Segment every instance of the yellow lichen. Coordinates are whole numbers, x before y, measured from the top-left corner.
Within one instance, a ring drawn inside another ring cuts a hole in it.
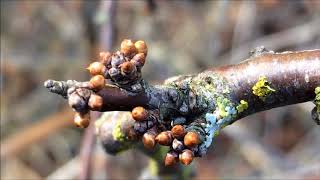
[[[229,114],[225,109],[228,104],[230,104],[230,101],[226,98],[218,97],[217,100],[217,105],[219,112],[219,114],[223,117],[225,117],[229,115]]]
[[[315,90],[316,97],[315,98],[315,103],[317,108],[317,112],[320,113],[320,86],[318,87],[316,87]]]
[[[274,90],[276,89],[274,89],[269,86],[271,84],[266,80],[268,79],[264,76],[260,76],[258,81],[252,88],[252,92],[262,100],[265,101],[266,97],[276,91]]]
[[[121,130],[121,122],[120,120],[118,121],[117,122],[114,129],[113,130],[112,134],[114,139],[121,142],[126,140],[125,135]]]
[[[240,103],[236,108],[238,112],[239,113],[240,113],[247,109],[248,107],[248,102],[244,101],[246,100],[241,100]]]

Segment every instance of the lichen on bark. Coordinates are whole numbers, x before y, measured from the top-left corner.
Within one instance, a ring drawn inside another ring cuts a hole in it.
[[[276,90],[270,87],[270,83],[267,81],[267,77],[265,76],[261,76],[257,82],[252,88],[252,92],[262,100],[265,101],[267,97],[268,96],[274,92],[276,91]]]
[[[316,97],[315,95],[315,99],[314,102],[316,106],[312,111],[311,114],[312,112],[312,116],[313,120],[317,123],[316,124],[320,125],[320,86],[319,86],[315,88],[315,92],[314,90]]]
[[[249,106],[248,107],[248,102],[244,100],[241,100],[240,103],[236,108],[238,112],[239,113],[240,113],[246,110]]]
[[[196,75],[180,76],[170,79],[165,82],[165,86],[176,90],[180,98],[176,98],[176,102],[173,102],[176,106],[173,113],[166,112],[163,114],[171,114],[170,120],[172,121],[171,124],[176,121],[174,119],[183,116],[187,119],[186,123],[182,123],[188,131],[197,131],[201,136],[201,143],[198,147],[194,149],[196,155],[203,156],[212,143],[214,136],[218,135],[220,130],[238,118],[238,114],[246,110],[249,104],[244,100],[237,102],[233,100],[230,94],[231,90],[229,86],[229,83],[222,75],[208,71]],[[159,111],[161,115],[163,112]],[[174,114],[177,116],[172,116]]]
[[[194,156],[203,156],[211,145],[214,137],[219,134],[221,129],[244,117],[254,113],[277,107],[314,100],[316,105],[312,112],[312,116],[319,123],[320,50],[293,52],[275,53],[259,47],[247,60],[235,65],[224,66],[208,70],[198,74],[183,75],[170,78],[160,85],[150,85],[142,78],[141,69],[145,61],[146,53],[131,51],[134,43],[130,43],[130,52],[123,51],[114,53],[104,53],[101,63],[103,63],[105,72],[99,75],[104,77],[98,86],[93,83],[96,75],[88,82],[79,82],[72,80],[66,81],[59,81],[47,80],[44,85],[52,92],[59,94],[68,100],[70,106],[76,111],[82,113],[87,113],[91,110],[96,110],[89,99],[96,97],[100,103],[99,111],[130,111],[139,106],[138,117],[117,118],[117,122],[113,121],[107,123],[98,121],[98,133],[107,152],[114,154],[135,146],[140,147],[139,139],[148,134],[149,147],[154,147],[154,142],[168,146],[171,153],[175,154],[174,158],[186,155],[179,160],[184,164],[190,164]],[[182,126],[181,136],[173,137],[173,128],[178,125]],[[176,148],[173,143],[180,143],[182,148]],[[159,139],[160,135],[164,137],[163,141]],[[171,160],[169,164],[175,162]]]
[[[317,87],[315,90],[316,97],[315,98],[315,103],[317,108],[317,112],[320,113],[320,87]]]

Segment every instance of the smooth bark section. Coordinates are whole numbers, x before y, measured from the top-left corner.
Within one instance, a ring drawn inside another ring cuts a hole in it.
[[[238,102],[241,100],[246,100],[249,104],[249,108],[242,116],[269,109],[282,106],[315,100],[315,95],[314,91],[317,86],[320,86],[320,50],[311,50],[309,51],[274,53],[267,52],[256,57],[252,57],[241,63],[236,65],[226,66],[211,70],[212,71],[217,72],[226,78],[230,85],[234,101]],[[252,87],[258,82],[259,78],[265,76],[270,85],[275,91],[268,96],[265,101],[261,100],[259,97],[252,93]]]

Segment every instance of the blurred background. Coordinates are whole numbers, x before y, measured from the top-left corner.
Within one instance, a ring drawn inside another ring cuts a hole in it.
[[[98,140],[85,131],[72,126],[72,113],[65,100],[47,91],[43,86],[43,82],[47,79],[65,80],[70,79],[85,81],[90,77],[84,68],[91,62],[97,60],[100,51],[118,49],[122,39],[128,38],[136,40],[141,39],[146,41],[149,48],[148,58],[142,75],[151,82],[160,82],[168,77],[179,74],[186,74],[199,72],[213,66],[240,62],[248,57],[249,51],[255,47],[263,45],[268,49],[278,51],[311,49],[320,48],[320,0],[297,1],[285,0],[235,1],[199,1],[195,0],[177,1],[143,0],[111,1],[42,1],[38,0],[22,1],[9,1],[1,1],[1,179],[77,179],[82,172],[81,161],[85,155],[84,143],[91,137],[92,150],[90,164],[92,170],[90,178],[97,179],[136,179],[142,176],[148,158],[134,149],[114,157],[104,153]],[[250,116],[224,129],[214,142],[211,149],[205,157],[195,159],[194,164],[196,168],[195,179],[283,178],[306,179],[320,179],[320,131],[311,118],[310,111],[314,105],[310,102],[271,110]]]

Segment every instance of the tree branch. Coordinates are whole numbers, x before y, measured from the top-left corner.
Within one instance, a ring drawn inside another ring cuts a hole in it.
[[[147,47],[143,41],[138,41],[134,43],[130,40],[124,40],[121,44],[121,51],[111,54],[102,54],[100,63],[91,64],[88,69],[94,77],[88,82],[80,82],[72,81],[62,82],[48,81],[44,84],[51,91],[68,98],[69,104],[76,111],[80,113],[80,117],[86,122],[86,114],[88,110],[109,111],[132,111],[132,116],[135,121],[130,127],[137,138],[142,138],[144,145],[150,148],[154,147],[155,143],[171,147],[165,158],[165,165],[172,165],[179,159],[182,164],[189,165],[195,156],[203,156],[211,144],[214,136],[218,135],[220,130],[226,126],[250,114],[277,107],[314,100],[318,108],[313,111],[313,117],[319,122],[320,96],[320,90],[317,90],[320,85],[320,50],[276,53],[269,51],[262,47],[257,48],[251,52],[250,58],[239,64],[210,69],[198,74],[178,76],[167,79],[162,85],[151,86],[143,80],[141,72],[147,53]],[[120,134],[123,139],[127,136]],[[113,145],[107,148],[114,148]]]
[[[268,51],[252,55],[248,60],[237,65],[221,67],[213,70],[218,72],[227,79],[233,90],[232,94],[234,101],[239,101],[243,99],[247,100],[249,107],[242,115],[242,117],[247,115],[277,107],[311,101],[315,99],[315,88],[320,85],[320,50],[314,50],[310,51],[290,52],[278,53],[268,52]],[[259,77],[266,77],[272,88],[276,90],[263,102],[259,97],[252,93],[252,88],[258,81]]]

